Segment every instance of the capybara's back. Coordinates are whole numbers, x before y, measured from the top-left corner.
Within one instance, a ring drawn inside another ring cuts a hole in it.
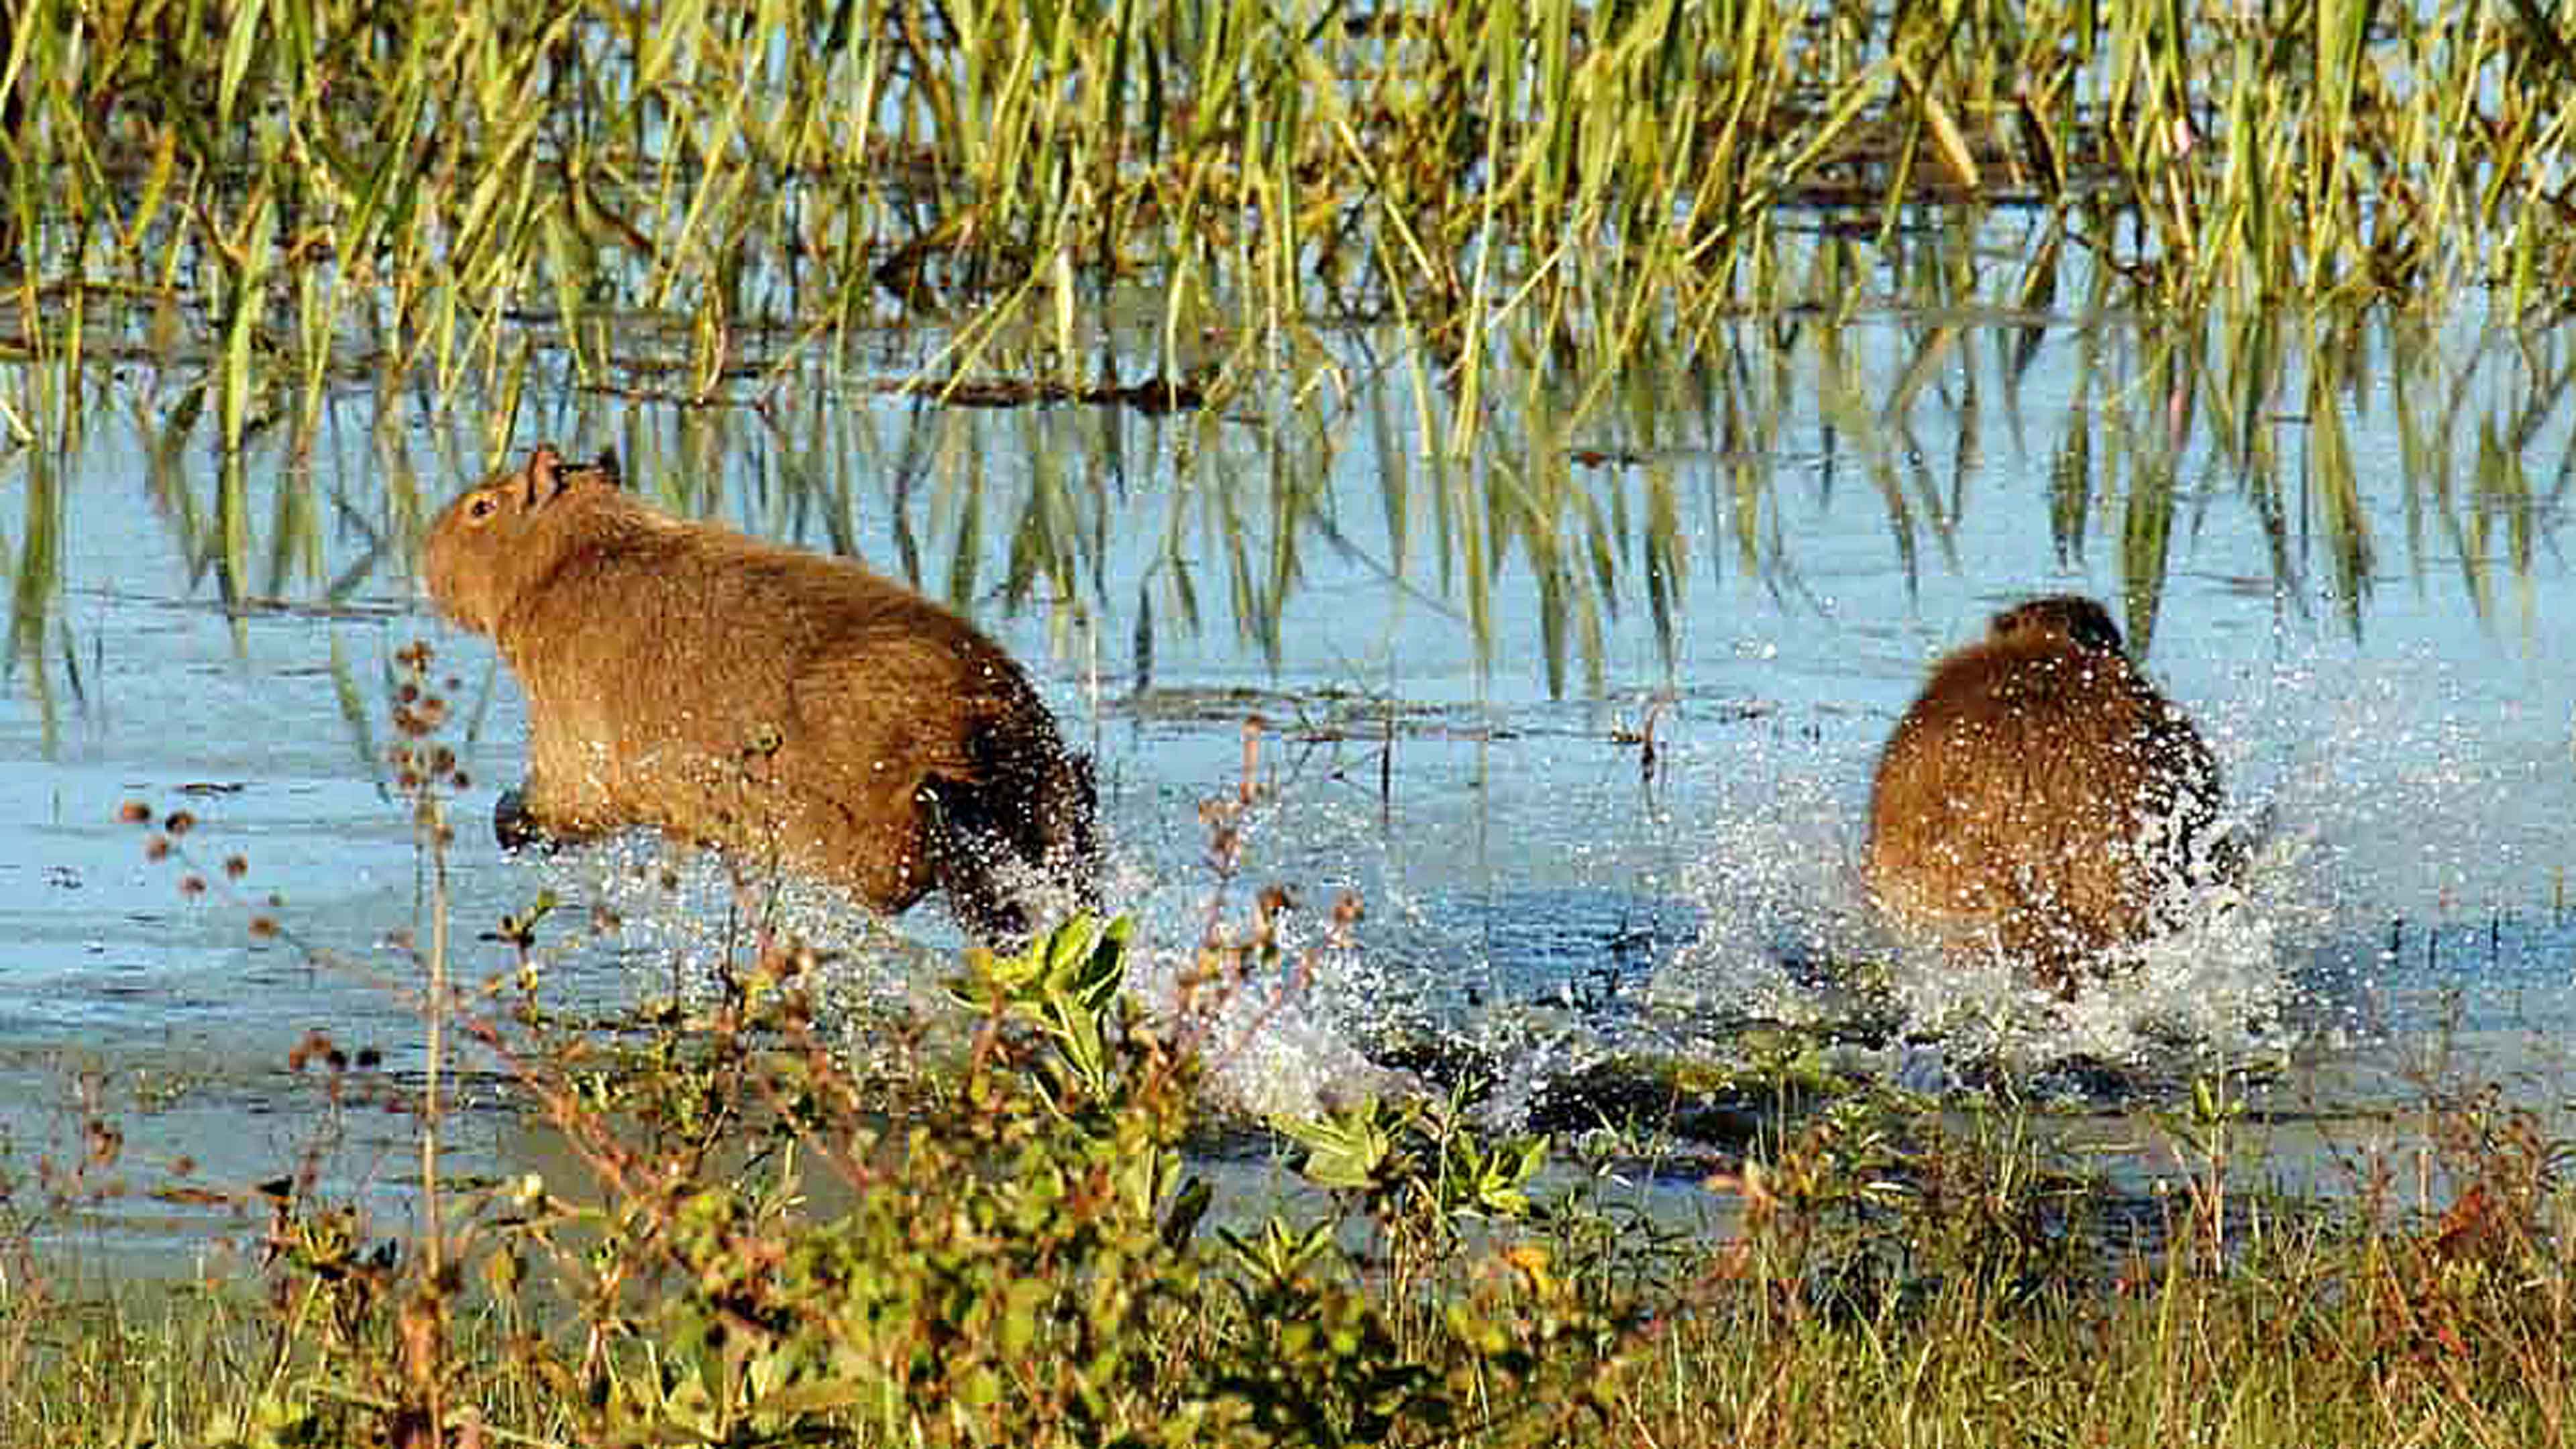
[[[944,889],[960,922],[981,939],[1007,944],[1026,935],[1031,887],[1054,881],[1082,905],[1097,904],[1095,796],[1088,763],[1065,748],[1053,718],[1016,662],[954,613],[853,563],[777,546],[719,526],[664,514],[621,488],[613,460],[574,466],[540,446],[523,467],[466,491],[432,525],[423,568],[432,601],[455,623],[493,637],[528,698],[530,774],[497,819],[505,837],[573,839],[639,823],[726,848],[756,865],[774,863],[836,879],[881,911],[900,912],[932,889]]]
[[[2043,983],[2071,992],[2085,969],[2107,948],[2143,940],[2165,925],[2157,906],[2177,888],[2212,875],[2219,783],[2215,761],[2190,721],[2155,690],[2126,658],[2116,624],[2091,600],[2055,595],[1995,615],[1986,638],[1944,657],[1883,748],[1873,786],[1866,874],[1873,895],[1900,926],[1956,949],[1999,949]]]

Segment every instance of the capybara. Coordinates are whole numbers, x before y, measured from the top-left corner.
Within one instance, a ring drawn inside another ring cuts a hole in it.
[[[1024,887],[1038,877],[1063,882],[1083,905],[1096,904],[1095,792],[1088,761],[1066,750],[1052,717],[1018,664],[968,623],[914,591],[848,561],[794,550],[658,510],[623,488],[613,456],[577,466],[539,445],[522,466],[463,492],[432,525],[423,567],[432,602],[452,622],[493,639],[527,697],[528,779],[495,812],[502,843],[573,840],[635,824],[839,882],[872,907],[894,914],[941,888],[960,923],[980,941],[1009,946],[1031,929]]]
[[[2068,995],[2107,948],[2142,940],[2172,924],[2167,910],[2180,889],[2222,877],[2236,867],[2231,844],[2216,838],[2221,785],[2215,759],[2188,718],[2149,683],[2125,655],[2120,631],[2103,607],[2084,597],[2054,596],[2031,600],[1994,616],[1986,637],[1943,658],[1881,752],[1872,793],[1866,876],[1873,895],[1900,927],[1956,950],[1999,950],[2042,983]]]

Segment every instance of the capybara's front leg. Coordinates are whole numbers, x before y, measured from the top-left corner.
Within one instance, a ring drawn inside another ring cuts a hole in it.
[[[605,832],[597,826],[583,823],[567,812],[548,809],[533,777],[528,783],[504,791],[494,805],[493,824],[495,840],[504,851],[515,852],[532,848],[549,852],[595,838]]]

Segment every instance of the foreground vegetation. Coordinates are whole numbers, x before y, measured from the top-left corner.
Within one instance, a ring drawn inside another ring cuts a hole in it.
[[[1006,1032],[926,1110],[900,1125],[800,1092],[830,1080],[782,1038],[739,1070],[702,1060],[632,1081],[619,1105],[575,1108],[596,1170],[631,1194],[578,1205],[573,1184],[518,1182],[447,1218],[441,1239],[383,1229],[300,1193],[278,1204],[274,1264],[256,1279],[158,1298],[128,1286],[104,1302],[66,1301],[19,1259],[0,1311],[0,1441],[12,1444],[1610,1444],[2565,1445],[2576,1393],[2565,1186],[2521,1153],[2505,1117],[2450,1167],[2468,1182],[2438,1220],[2393,1217],[2378,1203],[2268,1205],[2224,1255],[2201,1199],[2168,1200],[2157,1251],[2108,1248],[2088,1231],[2092,1199],[1997,1140],[1926,1134],[1874,1149],[1828,1120],[1808,1123],[1746,1166],[1759,1191],[1737,1240],[1655,1235],[1598,1183],[1519,1207],[1506,1192],[1470,1192],[1471,1139],[1427,1140],[1410,1112],[1393,1151],[1324,1207],[1263,1220],[1207,1221],[1173,1163],[1181,1061],[1141,1042],[1117,1051],[1109,1095],[1073,1101],[1062,1055],[1026,1059]],[[758,1142],[753,1171],[716,1166],[706,1127],[673,1120],[683,1101]],[[850,1205],[825,1210],[789,1191],[790,1160],[856,1190]],[[764,1095],[705,1099],[716,1084]],[[784,1112],[806,1113],[787,1149]]]
[[[177,1185],[250,1226],[247,1254],[187,1285],[89,1281],[51,1228],[123,1191],[116,1124],[93,1114],[61,1149],[0,1176],[0,1444],[1942,1444],[2566,1444],[2576,1398],[2575,1149],[2496,1095],[2429,1087],[2421,1141],[2351,1158],[2341,1193],[2300,1200],[2266,1189],[2241,1160],[2241,1107],[2215,1078],[2157,1123],[2149,1192],[2053,1148],[2044,1119],[2002,1101],[1963,1114],[1886,1089],[1778,1068],[1636,1100],[1569,1144],[1480,1127],[1472,1082],[1448,1097],[1405,1091],[1257,1126],[1224,1118],[1201,1084],[1223,1003],[1291,990],[1300,968],[1273,895],[1229,911],[1236,821],[1256,787],[1208,804],[1218,894],[1177,1010],[1150,1020],[1123,994],[1133,945],[1124,926],[1076,919],[1014,958],[969,957],[943,1010],[850,1033],[814,1005],[832,964],[751,925],[713,992],[610,1028],[547,1007],[549,971],[582,934],[551,901],[478,934],[489,975],[455,981],[440,881],[456,761],[437,740],[448,713],[416,648],[394,720],[431,893],[401,969],[420,985],[424,1046],[393,1061],[310,1035],[287,1060],[313,1097],[312,1146],[265,1183]],[[1730,1092],[1756,1123],[1705,1179],[1724,1220],[1680,1221],[1656,1191],[1670,1125],[1705,1096]],[[188,815],[126,809],[187,896],[240,896],[252,935],[306,951],[237,855],[216,864]],[[442,1153],[460,1069],[495,1085],[541,1146],[497,1181],[461,1179]],[[375,1169],[333,1161],[342,1112],[405,1113],[419,1148],[408,1222],[370,1216],[355,1185]],[[1219,1192],[1248,1134],[1294,1162],[1298,1192]]]

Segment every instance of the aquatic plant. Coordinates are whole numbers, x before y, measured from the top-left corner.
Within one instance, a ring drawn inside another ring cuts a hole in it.
[[[543,314],[583,384],[690,397],[887,322],[930,321],[953,335],[921,377],[942,386],[1002,347],[1081,387],[1095,329],[1132,311],[1162,338],[1151,377],[1240,382],[1324,319],[1395,317],[1455,363],[1460,437],[1482,416],[1491,339],[1511,337],[1609,362],[1732,313],[1818,303],[1843,316],[1853,283],[1968,301],[1979,269],[1941,240],[2006,209],[2044,216],[2014,295],[2044,305],[2061,255],[2088,254],[2116,304],[2437,301],[2462,284],[2490,286],[2509,316],[2553,310],[2573,267],[2550,187],[2566,155],[2566,44],[2544,12],[2461,2],[2402,10],[1970,4],[1935,11],[1730,4],[1264,7],[1233,0],[1118,0],[1057,13],[987,3],[620,8],[430,5],[389,12],[325,0],[227,8],[32,9],[12,29],[0,139],[11,157],[23,348],[40,357],[167,352],[191,335],[215,362],[207,389],[229,447],[269,420],[308,420],[330,388],[383,372],[488,380],[510,414],[529,355],[515,318]],[[1798,274],[1857,245],[1877,260]]]

